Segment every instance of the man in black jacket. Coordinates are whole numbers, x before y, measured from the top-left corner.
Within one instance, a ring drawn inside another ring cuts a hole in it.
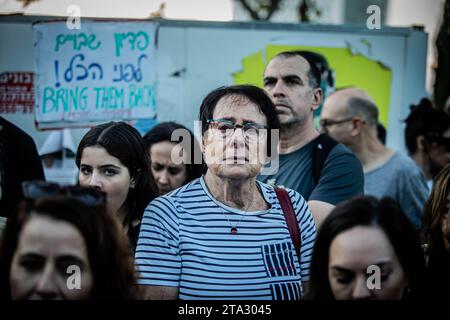
[[[29,135],[19,128],[2,117],[0,117],[0,216],[4,217],[8,217],[17,205],[23,198],[21,187],[22,182],[28,180],[45,180],[44,172],[42,166],[34,141]]]

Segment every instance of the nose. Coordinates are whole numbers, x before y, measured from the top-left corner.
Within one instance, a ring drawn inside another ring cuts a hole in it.
[[[227,148],[228,146],[226,153],[228,157],[228,155],[235,156],[240,158],[246,156],[246,137],[243,128],[236,128],[232,135],[229,139],[231,140],[231,143],[227,143]],[[241,131],[238,134],[237,131]]]
[[[101,182],[101,178],[98,173],[97,173],[94,171],[91,176],[89,182],[89,186],[99,190],[101,190],[102,186]]]
[[[245,141],[246,137],[243,128],[239,127],[240,128],[235,128],[235,129],[231,137],[233,145],[236,147],[240,146],[241,145],[245,145]],[[238,133],[236,132],[241,131]]]
[[[157,173],[156,178],[157,182],[162,185],[168,185],[169,181],[169,175],[168,170],[164,169]]]
[[[367,299],[369,298],[371,294],[369,289],[367,285],[367,281],[365,276],[360,276],[356,278],[354,287],[352,293],[352,299],[357,300]]]
[[[272,91],[271,94],[272,94],[274,98],[280,97],[285,97],[285,93],[284,86],[282,82],[283,81],[277,81],[273,87],[271,91]]]
[[[39,298],[44,299],[55,299],[58,295],[58,291],[57,282],[55,278],[56,270],[52,267],[51,263],[47,263],[40,276],[36,285],[35,290]]]

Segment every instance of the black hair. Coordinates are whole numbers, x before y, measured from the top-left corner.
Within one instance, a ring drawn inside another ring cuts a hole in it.
[[[309,69],[308,74],[309,84],[312,88],[317,89],[315,88],[320,88],[321,84],[321,72],[316,64],[317,60],[315,56],[313,58],[312,52],[306,51],[287,51],[279,53],[274,57],[288,58],[293,57],[300,57],[304,59],[308,62],[310,68]]]
[[[151,146],[159,142],[166,141],[176,143],[181,143],[182,137],[177,141],[172,140],[172,133],[176,130],[185,130],[184,132],[188,133],[190,141],[190,163],[185,164],[187,171],[187,176],[186,180],[184,184],[189,182],[201,176],[204,169],[203,164],[202,155],[199,144],[194,135],[188,128],[180,124],[173,122],[164,122],[158,124],[151,129],[145,134],[143,138],[146,145],[148,151],[150,151]],[[197,158],[202,161],[199,164]]]
[[[203,100],[200,108],[199,117],[202,127],[202,135],[205,133],[208,127],[207,121],[213,118],[215,108],[220,99],[227,96],[242,96],[246,98],[251,102],[258,106],[260,110],[267,118],[268,132],[267,149],[268,155],[272,156],[271,143],[271,130],[280,130],[280,124],[274,104],[268,95],[260,88],[250,85],[233,85],[235,86],[221,87],[216,89],[209,93]]]
[[[384,126],[379,121],[377,124],[377,136],[380,142],[384,145],[386,144],[386,130]]]
[[[310,270],[311,270],[310,285],[306,298],[316,300],[334,300],[329,281],[328,273],[329,259],[329,250],[332,242],[339,234],[357,226],[377,226],[383,230],[394,249],[409,285],[410,292],[408,297],[412,298],[419,294],[423,286],[424,260],[420,244],[419,236],[397,203],[388,197],[380,200],[370,196],[360,196],[336,206],[322,224],[315,242]]]
[[[433,108],[432,102],[426,98],[422,98],[418,105],[410,105],[411,112],[405,120],[406,125],[405,132],[405,142],[409,153],[414,154],[417,149],[417,136],[423,136],[427,141],[427,137],[436,136],[442,136],[443,133],[450,128],[450,116],[444,112]]]

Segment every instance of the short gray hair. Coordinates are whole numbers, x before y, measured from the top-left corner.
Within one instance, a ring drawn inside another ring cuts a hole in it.
[[[359,97],[350,97],[347,104],[348,106],[347,111],[350,116],[355,116],[360,117],[371,127],[377,126],[378,122],[378,109],[376,105],[370,100]]]

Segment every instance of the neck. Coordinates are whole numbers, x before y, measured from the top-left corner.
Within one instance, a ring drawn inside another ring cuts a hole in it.
[[[210,192],[214,197],[217,200],[231,207],[237,208],[248,212],[258,206],[256,201],[260,193],[257,186],[256,178],[239,180],[220,177],[214,175],[208,170],[205,176],[205,182]]]
[[[431,172],[429,163],[428,158],[424,152],[417,151],[417,152],[412,155],[413,160],[416,162],[416,163],[422,170],[427,181],[433,178]]]
[[[127,206],[123,205],[116,213],[116,217],[117,215],[118,220],[122,226],[125,226],[125,224],[127,217],[128,213]]]
[[[377,137],[371,134],[366,134],[362,133],[362,137],[358,141],[356,144],[351,147],[352,151],[354,152],[361,162],[364,172],[369,171],[385,163],[392,155],[394,151],[386,147],[379,141]]]
[[[301,148],[319,136],[319,132],[314,128],[313,121],[308,120],[304,124],[298,123],[292,124],[287,127],[282,128],[280,135],[280,154],[288,154],[293,152]]]

